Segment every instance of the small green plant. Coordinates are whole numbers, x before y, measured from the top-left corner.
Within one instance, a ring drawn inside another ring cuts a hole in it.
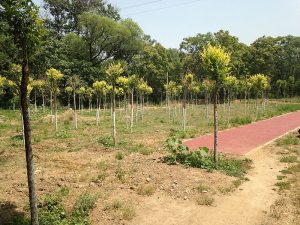
[[[277,176],[277,180],[282,180],[287,177],[285,176],[279,176],[281,175]]]
[[[145,196],[150,196],[154,194],[155,192],[155,188],[154,186],[149,184],[144,184],[146,185],[142,185],[137,189],[137,193],[140,195]]]
[[[283,190],[287,190],[290,189],[291,185],[290,182],[286,182],[280,181],[282,182],[278,182],[275,184],[278,188],[279,186],[279,191]]]
[[[136,215],[136,213],[134,207],[131,205],[128,204],[126,205],[122,208],[122,218],[127,221],[129,221],[133,219]]]
[[[102,144],[104,147],[112,147],[114,146],[112,137],[110,136],[103,136],[98,138],[98,143]]]
[[[59,139],[64,139],[72,137],[71,136],[67,130],[61,130],[55,133],[55,137]]]
[[[118,160],[122,160],[124,157],[125,156],[123,152],[119,151],[118,151],[115,156],[116,159]]]
[[[280,162],[287,163],[294,163],[298,161],[296,156],[286,156],[282,158],[281,157]]]
[[[237,117],[230,120],[231,125],[232,124],[237,125],[243,125],[247,124],[252,123],[252,118],[250,117]]]
[[[87,193],[82,193],[84,194],[80,195],[74,206],[72,215],[75,217],[86,217],[89,215],[89,211],[94,208],[95,208],[97,199],[98,198],[96,195],[92,195]]]
[[[206,195],[199,195],[196,200],[197,204],[200,205],[211,206],[213,204],[214,200],[214,198],[210,196],[205,194]]]
[[[206,169],[210,171],[215,170],[219,170],[225,173],[230,176],[239,177],[243,177],[250,168],[252,161],[248,159],[224,159],[220,153],[219,160],[218,164],[214,163],[214,156],[210,153],[208,148],[204,147],[198,149],[191,152],[188,147],[184,146],[181,141],[173,137],[166,139],[165,146],[172,154],[164,158],[164,162],[168,163],[173,165],[179,163],[191,167]]]

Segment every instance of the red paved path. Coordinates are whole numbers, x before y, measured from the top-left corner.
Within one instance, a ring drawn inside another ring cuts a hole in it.
[[[297,111],[280,116],[265,120],[246,125],[239,127],[220,131],[218,135],[219,139],[219,150],[222,152],[242,155],[270,141],[275,139],[280,136],[292,130],[296,129],[300,127],[300,111]],[[192,149],[200,148],[201,146],[205,146],[211,149],[213,148],[213,135],[202,136],[201,137],[185,141],[184,142],[185,145]]]

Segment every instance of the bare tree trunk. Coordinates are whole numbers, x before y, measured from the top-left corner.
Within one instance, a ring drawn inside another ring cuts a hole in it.
[[[54,101],[55,115],[55,132],[58,132],[58,128],[57,113],[57,95],[55,91],[54,94]]]
[[[139,97],[137,92],[136,97],[136,125],[138,122],[138,110],[139,106],[138,108],[139,102]]]
[[[35,108],[35,112],[37,112],[37,100],[36,89],[34,94],[35,100],[35,104],[34,102]]]
[[[51,90],[50,93],[50,103],[51,117],[51,122],[53,123],[54,122],[53,111],[53,94]]]
[[[43,113],[45,110],[45,99],[44,92],[42,92],[42,102],[43,106],[42,104],[43,109]]]
[[[131,94],[131,110],[130,125],[130,129],[132,134],[133,126],[133,111],[134,113],[133,105],[134,97],[134,93],[132,92],[134,92],[132,89]]]
[[[217,163],[218,163],[218,115],[217,102],[218,98],[217,97],[217,93],[214,93],[214,162]]]
[[[115,147],[116,145],[116,120],[115,105],[115,85],[113,82],[113,88],[112,99],[112,103],[113,119],[113,141]]]
[[[31,143],[31,129],[29,116],[28,112],[27,89],[29,77],[28,59],[27,52],[27,46],[23,42],[23,54],[22,73],[20,98],[22,113],[23,122],[24,130],[25,148],[26,158],[27,174],[29,193],[29,199],[31,215],[31,225],[39,225],[38,218],[37,203],[37,199],[35,189],[34,174],[33,155]]]
[[[70,109],[70,95],[68,93],[68,109]]]
[[[188,88],[184,87],[184,91],[183,95],[184,93],[183,100],[183,129],[185,132],[186,128],[186,103],[187,93],[187,89]]]
[[[78,127],[77,118],[76,103],[76,94],[74,90],[73,95],[73,99],[74,113],[74,117],[75,129],[79,128]]]
[[[97,127],[99,123],[99,113],[100,107],[99,100],[99,96],[97,93],[96,107],[96,123]]]

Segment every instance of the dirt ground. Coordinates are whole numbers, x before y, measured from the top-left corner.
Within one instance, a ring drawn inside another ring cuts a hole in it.
[[[253,160],[252,168],[248,171],[246,182],[216,171],[211,172],[194,168],[187,168],[181,165],[168,165],[162,162],[162,157],[167,154],[162,148],[149,154],[138,152],[125,153],[122,157],[117,157],[118,150],[93,144],[79,146],[80,150],[69,151],[65,149],[74,148],[72,143],[79,140],[70,138],[59,141],[51,138],[34,143],[35,156],[34,160],[36,166],[35,170],[37,194],[42,198],[45,194],[56,192],[61,186],[69,188],[69,194],[63,200],[63,204],[70,213],[76,200],[84,192],[90,193],[98,197],[96,206],[90,213],[90,220],[93,225],[117,225],[121,224],[144,225],[154,225],[158,224],[167,225],[232,225],[236,224],[247,225],[300,224],[299,212],[300,196],[294,194],[299,192],[300,181],[295,178],[295,174],[288,174],[286,179],[291,179],[291,189],[281,190],[275,184],[279,181],[277,177],[282,175],[281,171],[288,168],[291,164],[279,162],[281,158],[291,153],[287,150],[273,143],[247,154],[246,157]],[[1,138],[0,165],[0,224],[5,224],[12,214],[28,214],[28,204],[27,183],[24,153],[22,149],[22,141],[11,142],[10,137],[16,132],[12,129],[6,132]],[[296,147],[299,154],[300,152],[299,143]],[[92,133],[91,129],[85,131],[86,133]]]

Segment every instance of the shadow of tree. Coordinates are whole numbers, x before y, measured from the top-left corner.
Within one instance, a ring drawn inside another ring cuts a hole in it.
[[[24,212],[21,212],[17,210],[17,206],[13,203],[6,201],[0,201],[0,224],[3,225],[30,225],[30,221],[26,216]]]

